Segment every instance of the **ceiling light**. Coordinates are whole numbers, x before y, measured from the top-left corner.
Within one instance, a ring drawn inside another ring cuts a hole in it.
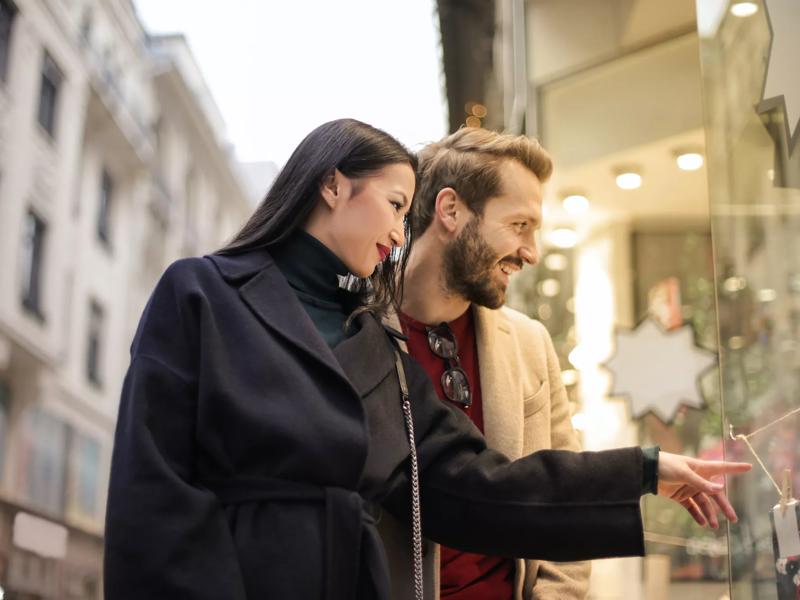
[[[758,6],[755,2],[744,1],[740,2],[736,2],[731,6],[730,11],[732,15],[743,18],[751,16],[758,11]]]
[[[566,228],[561,228],[551,231],[547,237],[549,242],[554,246],[561,248],[573,248],[577,243],[577,235],[574,230]]]
[[[568,260],[566,256],[562,254],[558,253],[552,253],[545,256],[544,260],[544,264],[546,268],[552,271],[562,271],[566,269],[568,265]]]
[[[704,163],[704,159],[702,154],[698,152],[687,152],[677,155],[676,160],[677,165],[681,170],[690,171],[700,169]]]
[[[552,315],[552,307],[548,304],[543,304],[538,307],[537,312],[538,316],[540,320],[548,320]]]
[[[619,188],[626,190],[631,190],[639,188],[642,184],[642,178],[640,174],[631,170],[627,170],[617,174],[616,179],[616,183]]]
[[[775,289],[769,288],[766,288],[758,290],[757,295],[758,300],[762,302],[770,302],[774,301],[777,297],[777,293]]]
[[[584,195],[578,194],[569,194],[562,200],[563,206],[567,213],[576,216],[584,214],[589,210],[589,200]]]
[[[732,276],[723,281],[723,289],[728,293],[735,293],[740,291],[744,289],[747,285],[746,280],[741,277]]]
[[[537,291],[542,295],[546,297],[553,297],[557,296],[560,292],[561,288],[560,282],[556,279],[552,278],[548,278],[543,280],[538,283],[537,287]]]
[[[574,385],[578,380],[578,372],[573,369],[566,369],[561,372],[562,383],[567,386]]]

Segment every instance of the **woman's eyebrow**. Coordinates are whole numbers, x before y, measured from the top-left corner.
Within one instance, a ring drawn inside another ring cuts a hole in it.
[[[405,193],[399,190],[390,190],[390,193],[394,193],[397,194],[402,197],[404,204],[408,204],[408,201],[407,197]]]

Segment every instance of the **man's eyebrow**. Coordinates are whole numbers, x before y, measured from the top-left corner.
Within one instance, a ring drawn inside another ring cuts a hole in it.
[[[523,219],[527,221],[530,221],[536,224],[540,223],[540,218],[533,213],[524,211],[513,213],[508,217],[511,219]]]

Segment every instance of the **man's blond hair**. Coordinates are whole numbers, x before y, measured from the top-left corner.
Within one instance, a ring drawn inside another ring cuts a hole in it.
[[[419,152],[418,183],[412,215],[412,228],[415,235],[421,235],[431,223],[435,207],[435,200],[440,190],[447,187],[453,188],[474,214],[482,215],[486,201],[502,193],[502,183],[498,168],[505,160],[516,160],[533,173],[541,182],[545,182],[552,174],[552,161],[549,155],[535,139],[520,135],[503,134],[480,128],[464,127],[439,141],[428,145]]]

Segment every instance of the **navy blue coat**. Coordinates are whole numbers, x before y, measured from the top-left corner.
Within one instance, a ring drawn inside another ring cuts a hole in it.
[[[388,600],[389,592],[386,558],[374,523],[384,509],[407,521],[410,513],[409,454],[390,335],[369,312],[357,318],[358,332],[330,350],[266,250],[234,256],[214,256],[177,261],[165,272],[145,309],[131,349],[131,363],[123,389],[113,455],[106,525],[105,590],[106,599],[177,599]],[[642,452],[637,447],[591,454],[544,450],[515,462],[490,449],[467,417],[439,400],[423,370],[405,354],[420,466],[423,534],[451,547],[487,554],[553,560],[576,560],[644,553],[639,501],[642,483]]]

